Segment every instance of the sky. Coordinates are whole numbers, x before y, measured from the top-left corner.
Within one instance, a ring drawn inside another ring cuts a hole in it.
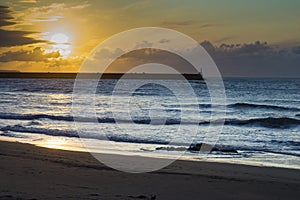
[[[225,1],[221,0],[159,0],[155,1],[145,0],[67,0],[63,1],[41,0],[14,0],[8,1],[0,0],[0,71],[15,70],[26,72],[77,72],[84,60],[97,45],[114,34],[134,28],[143,27],[160,27],[173,29],[181,32],[191,37],[200,43],[213,58],[223,76],[230,77],[300,77],[300,0],[274,0],[270,1],[264,0],[229,0]],[[128,61],[118,65],[131,65]],[[119,72],[117,67],[114,72]]]

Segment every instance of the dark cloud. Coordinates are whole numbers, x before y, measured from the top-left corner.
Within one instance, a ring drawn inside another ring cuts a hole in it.
[[[238,44],[223,44],[216,46],[208,41],[201,42],[201,44],[211,56],[217,65],[221,73],[225,77],[300,77],[300,47],[296,47],[288,49],[284,49],[272,46],[265,42],[256,41],[252,43]],[[125,72],[135,66],[148,63],[158,63],[170,66],[182,73],[197,73],[194,68],[187,61],[173,53],[151,48],[145,48],[147,49],[136,50],[123,55],[114,61],[107,70],[107,72]],[[111,58],[116,55],[120,55],[124,52],[120,49],[111,50],[105,49],[95,55],[97,59],[106,58]]]
[[[29,51],[23,50],[13,52],[11,51],[6,52],[1,55],[0,56],[0,62],[20,61],[32,61],[39,62],[44,61],[44,62],[48,61],[49,58],[57,58],[61,57],[60,53],[58,52],[53,52],[47,53],[39,47],[37,47],[32,50]]]
[[[11,12],[7,6],[1,6],[0,4],[0,27],[6,26],[8,25],[12,25],[16,23],[9,21],[10,20],[14,19],[13,18],[10,14],[10,12]]]
[[[122,49],[118,48],[112,51],[112,50],[105,48],[102,49],[96,52],[94,56],[93,55],[93,59],[98,59],[96,60],[101,59],[112,58],[117,57],[123,54],[124,53],[125,53]]]
[[[28,37],[25,36],[33,32],[21,31],[13,31],[0,29],[0,47],[8,47],[24,45],[36,43],[42,42],[46,42],[42,40],[38,40]]]
[[[218,46],[214,46],[211,42],[207,41],[203,41],[205,42],[200,43],[211,55],[217,59],[220,58],[234,58],[252,56],[256,56],[263,57],[267,55],[273,55],[278,54],[279,51],[273,47],[272,47],[265,42],[255,41],[257,42],[246,44],[226,44],[224,43]]]
[[[296,46],[298,47],[295,47],[292,49],[293,53],[298,54],[300,54],[300,46]]]
[[[181,57],[171,52],[166,51],[152,48],[144,48],[146,49],[141,49],[132,51],[123,55],[117,59],[112,62],[110,66],[106,69],[106,72],[126,72],[136,66],[149,63],[157,63],[173,67],[176,70],[181,73],[198,73],[191,64]],[[162,73],[166,72],[162,70],[161,73]]]
[[[136,44],[135,49],[146,48],[148,48],[152,46],[154,44],[151,42],[149,42],[145,40],[143,42],[139,43]]]
[[[6,6],[0,6],[0,47],[7,47],[24,45],[42,42],[46,42],[45,41],[33,39],[33,38],[28,37],[26,36],[34,32],[31,32],[25,31],[7,30],[6,31],[5,26],[12,25],[14,25],[13,18],[11,15],[11,10]]]
[[[211,42],[207,41],[200,43],[208,52],[212,57],[216,63],[219,69],[224,76],[229,76],[236,77],[234,76],[253,77],[300,77],[300,48],[296,47],[289,49],[282,49],[272,46],[265,42],[258,41],[253,43],[243,44],[222,44],[218,46],[214,46]]]

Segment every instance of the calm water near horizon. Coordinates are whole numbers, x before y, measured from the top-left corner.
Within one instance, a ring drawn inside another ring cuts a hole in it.
[[[210,98],[204,81],[189,81],[197,96],[199,102],[193,102],[189,96],[184,98],[184,103],[180,105],[170,90],[156,84],[148,84],[135,91],[131,97],[130,110],[131,120],[127,116],[121,104],[127,91],[116,93],[114,97],[119,104],[119,109],[111,110],[110,105],[111,96],[116,80],[105,80],[100,82],[96,96],[96,112],[99,124],[95,126],[91,121],[85,120],[79,123],[88,130],[89,134],[80,137],[93,146],[93,151],[98,152],[122,154],[129,154],[133,153],[147,156],[170,157],[178,155],[183,147],[189,147],[182,135],[189,132],[192,126],[197,126],[199,132],[190,134],[194,139],[193,143],[199,143],[204,141],[210,119],[214,120],[225,119],[225,124],[217,142],[216,146],[222,149],[235,149],[239,153],[227,152],[213,152],[209,154],[200,154],[193,152],[186,152],[182,159],[201,160],[242,163],[257,165],[280,166],[300,169],[300,79],[224,79],[227,99],[225,116],[223,112],[216,110],[211,117],[211,109]],[[0,117],[0,140],[24,142],[46,147],[72,150],[85,151],[79,139],[71,112],[72,104],[72,94],[74,81],[66,79],[0,79],[0,100],[1,104]],[[118,116],[118,119],[126,131],[120,131],[120,127],[115,124],[114,116]],[[158,122],[166,120],[160,131],[156,132],[158,125],[151,120]],[[180,88],[185,83],[173,80],[168,80]],[[181,117],[182,110],[190,112],[188,116]],[[114,141],[115,146],[107,142],[105,138]],[[158,151],[156,147],[167,147]],[[181,91],[183,97],[185,91]],[[177,131],[180,124],[181,129]],[[194,109],[196,104],[198,109]]]

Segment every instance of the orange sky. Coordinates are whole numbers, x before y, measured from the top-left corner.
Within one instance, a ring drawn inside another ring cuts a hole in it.
[[[15,0],[1,2],[0,15],[0,38],[2,44],[0,48],[0,70],[41,71],[77,71],[84,59],[97,44],[114,34],[133,28],[151,26],[171,28],[184,33],[201,42],[206,40],[216,46],[223,44],[246,44],[258,41],[267,41],[268,45],[284,49],[293,48],[300,45],[299,10],[300,2],[292,0],[284,1],[274,0],[271,4],[261,0],[247,1],[240,1],[230,0],[226,1],[193,0],[183,1],[175,0],[171,1],[129,0],[100,1],[70,0],[62,1]]]

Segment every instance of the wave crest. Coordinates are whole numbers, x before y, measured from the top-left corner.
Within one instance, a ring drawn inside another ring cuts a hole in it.
[[[283,110],[296,111],[300,111],[300,109],[299,108],[291,107],[287,107],[274,105],[260,104],[244,103],[233,103],[235,104],[230,104],[226,107],[240,109],[249,109],[253,108],[264,109]]]

